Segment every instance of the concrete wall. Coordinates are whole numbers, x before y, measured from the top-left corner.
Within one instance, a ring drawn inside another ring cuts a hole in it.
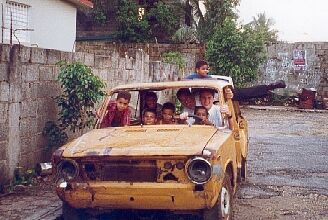
[[[321,49],[328,50],[328,43],[294,43],[290,44],[284,43],[279,43],[267,48],[268,54],[268,58],[265,64],[260,70],[258,83],[265,83],[265,84],[273,82],[279,79],[285,80],[287,84],[287,90],[291,95],[301,91],[302,88],[313,88],[318,89],[320,80],[323,75],[323,71],[321,67],[323,64],[319,54]]]
[[[51,149],[47,149],[42,133],[46,121],[51,120],[55,120],[57,116],[57,107],[54,101],[53,97],[59,95],[60,88],[56,80],[59,69],[55,64],[61,60],[65,60],[69,62],[78,61],[91,67],[94,73],[102,78],[107,84],[108,88],[121,84],[132,82],[143,82],[173,80],[177,80],[178,74],[178,70],[176,66],[155,62],[149,61],[149,56],[142,50],[130,51],[129,56],[121,56],[118,52],[114,51],[106,55],[97,55],[90,53],[79,52],[73,53],[45,49],[3,45],[0,44],[0,158],[0,183],[7,183],[12,178],[13,172],[16,166],[22,166],[26,168],[34,167],[37,162],[49,161],[51,153]]]
[[[315,88],[318,92],[318,100],[322,100],[324,97],[328,97],[328,82],[327,78],[328,66],[328,43],[318,43],[308,42],[306,43],[293,43],[295,44],[282,43],[276,44],[267,48],[268,54],[268,58],[264,65],[260,68],[258,81],[254,84],[268,84],[280,79],[286,80],[287,85],[287,89],[277,91],[282,93],[287,91],[291,96],[301,91],[302,88]],[[194,66],[197,60],[205,58],[205,45],[193,44],[125,44],[107,42],[91,41],[77,42],[76,51],[83,51],[102,55],[109,54],[113,51],[118,51],[122,56],[141,47],[148,55],[151,61],[157,61],[161,60],[161,56],[164,52],[173,51],[178,51],[182,53],[187,63],[187,67],[184,74],[187,74],[194,71]]]
[[[163,53],[168,52],[177,51],[181,52],[186,62],[187,67],[184,74],[187,74],[195,71],[195,64],[199,59],[204,59],[205,49],[205,45],[201,44],[159,44],[151,43],[147,44],[135,43],[114,43],[110,42],[88,41],[76,42],[76,51],[84,52],[93,53],[100,55],[104,55],[112,53],[112,51],[117,51],[123,56],[128,55],[132,52],[136,50],[141,49],[148,54],[151,61],[162,61],[161,57]]]
[[[25,45],[30,45],[38,47],[43,48],[55,49],[65,51],[73,51],[76,34],[76,6],[61,0],[15,0],[15,2],[22,3],[31,6],[29,9],[29,19],[30,23],[29,28],[34,30],[29,32],[30,36],[30,42],[21,42]],[[0,0],[0,3],[3,5],[5,11],[5,4],[6,0]],[[4,40],[4,43],[9,43],[9,40]],[[1,11],[0,9],[0,21],[1,19]],[[2,36],[0,32],[0,38]],[[13,41],[16,43],[18,41]]]

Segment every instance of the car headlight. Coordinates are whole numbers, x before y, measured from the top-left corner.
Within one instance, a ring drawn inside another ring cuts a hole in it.
[[[59,165],[57,170],[58,176],[62,177],[65,181],[69,181],[75,179],[78,175],[78,166],[76,162],[72,160],[62,160]]]
[[[194,183],[199,184],[203,184],[207,182],[208,182],[211,177],[212,173],[212,167],[210,163],[205,159],[201,157],[195,157],[188,161],[186,168],[186,172],[189,179]]]

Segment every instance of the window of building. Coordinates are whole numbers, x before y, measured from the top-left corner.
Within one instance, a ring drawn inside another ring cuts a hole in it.
[[[4,39],[10,41],[11,37],[13,42],[18,42],[23,43],[30,42],[29,23],[29,10],[30,6],[12,1],[6,1],[6,6],[4,24],[5,27],[4,32]],[[12,30],[12,37],[11,34],[11,28]]]

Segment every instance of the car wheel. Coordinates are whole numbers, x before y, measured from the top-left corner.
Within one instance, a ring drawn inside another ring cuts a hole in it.
[[[231,178],[229,174],[226,174],[223,183],[220,194],[216,203],[210,210],[205,210],[203,215],[203,219],[206,220],[212,220],[223,219],[227,220],[232,219],[232,206],[233,192],[231,184]]]
[[[64,220],[74,220],[87,219],[87,217],[85,211],[82,209],[78,209],[74,208],[67,203],[65,202],[63,202],[62,211],[62,216]]]

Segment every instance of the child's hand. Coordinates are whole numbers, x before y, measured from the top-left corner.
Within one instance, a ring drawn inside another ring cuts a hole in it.
[[[187,120],[189,115],[188,112],[184,112],[180,114],[179,117],[180,120]]]
[[[233,93],[231,89],[232,88],[226,87],[224,90],[224,97],[227,99],[232,99],[233,97]]]
[[[229,116],[231,115],[231,113],[228,107],[229,106],[225,104],[221,106],[220,111],[221,113],[226,115]]]
[[[208,119],[205,119],[201,122],[205,125],[213,125]]]

